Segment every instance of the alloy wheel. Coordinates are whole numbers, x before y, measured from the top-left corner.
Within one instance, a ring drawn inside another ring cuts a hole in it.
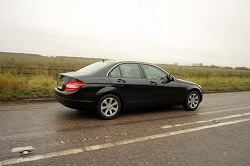
[[[116,95],[110,94],[106,94],[108,95],[103,96],[99,101],[97,105],[97,111],[100,117],[104,119],[112,119],[116,117],[119,113],[121,109],[121,101]]]
[[[189,95],[188,99],[188,103],[189,107],[193,109],[197,107],[199,103],[199,96],[195,93],[193,93]]]
[[[107,98],[104,100],[103,101],[101,104],[101,111],[103,115],[108,116],[112,116],[116,114],[119,108],[119,105],[116,99],[111,97]]]
[[[183,107],[188,111],[193,111],[197,109],[200,103],[200,94],[196,91],[192,91],[190,92],[189,92],[186,98],[183,103]]]

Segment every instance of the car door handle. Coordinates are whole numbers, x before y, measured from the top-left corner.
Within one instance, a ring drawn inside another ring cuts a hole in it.
[[[150,81],[150,84],[156,86],[158,84],[156,82],[152,81]]]
[[[117,82],[120,83],[126,83],[126,81],[122,79],[118,79]]]

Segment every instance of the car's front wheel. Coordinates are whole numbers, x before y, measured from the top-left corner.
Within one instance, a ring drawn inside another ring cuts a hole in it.
[[[116,96],[111,94],[110,94],[103,96],[99,101],[97,106],[97,110],[100,117],[104,119],[112,119],[116,117],[119,113],[121,109],[121,103],[120,99]]]
[[[185,99],[184,104],[183,102],[183,107],[188,111],[193,111],[197,109],[199,105],[200,101],[200,94],[196,91],[192,91],[190,92],[189,92]]]

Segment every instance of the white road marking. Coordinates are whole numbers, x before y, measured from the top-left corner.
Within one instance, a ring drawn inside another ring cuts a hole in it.
[[[106,148],[112,147],[115,145],[112,143],[106,143],[108,144],[103,144],[99,145],[89,146],[85,148],[85,151],[89,151],[101,149]]]
[[[208,114],[219,113],[229,111],[239,110],[246,109],[250,108],[250,106],[246,106],[248,107],[243,107],[235,108],[227,109],[215,111],[205,112],[201,113],[197,113],[197,114],[202,115]]]
[[[226,119],[234,118],[239,117],[250,115],[250,113],[245,113],[243,114],[239,114],[227,116],[213,119],[209,120],[206,120],[194,122],[190,122],[181,124],[171,125],[167,125],[160,127],[163,129],[171,128],[174,127],[178,127],[190,125],[197,124],[205,123],[215,121]]]
[[[16,152],[20,152],[29,150],[33,150],[35,149],[31,146],[27,146],[25,147],[17,147],[12,149],[11,152],[16,153]]]
[[[97,145],[80,148],[75,149],[71,149],[62,151],[49,153],[41,155],[32,156],[25,158],[15,158],[2,161],[0,161],[0,166],[4,165],[8,165],[21,163],[46,159],[56,157],[77,154],[87,151],[93,151],[95,150],[108,148],[112,147],[125,145],[134,143],[139,142],[161,138],[177,135],[187,133],[189,133],[206,129],[209,129],[228,125],[240,123],[248,121],[250,121],[250,118],[246,119],[244,119],[219,123],[210,125],[193,128],[182,130],[153,135],[143,137],[139,137],[134,139],[128,139],[123,141],[119,141],[114,143],[110,143]]]
[[[161,127],[161,128],[165,129],[175,127],[171,125],[166,125]]]

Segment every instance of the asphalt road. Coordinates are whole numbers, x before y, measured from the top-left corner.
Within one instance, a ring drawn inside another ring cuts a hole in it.
[[[75,165],[144,165],[217,165],[250,165],[250,92],[239,92],[235,93],[227,93],[205,94],[204,99],[198,110],[192,112],[188,112],[182,109],[182,107],[154,108],[126,110],[117,118],[112,120],[100,120],[90,111],[85,112],[69,109],[55,102],[23,104],[0,105],[0,165]]]

